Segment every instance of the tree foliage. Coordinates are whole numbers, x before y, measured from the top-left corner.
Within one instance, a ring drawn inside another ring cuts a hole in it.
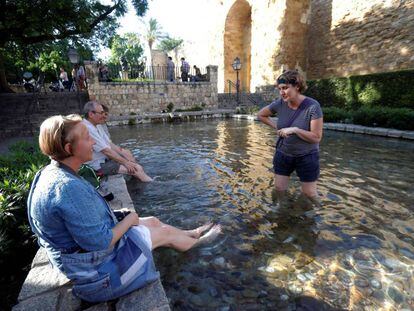
[[[127,63],[133,65],[137,65],[140,61],[143,54],[143,48],[140,41],[139,36],[135,33],[127,33],[122,36],[116,35],[112,38],[111,43],[111,52],[110,63],[118,64],[121,57],[125,57]]]
[[[98,32],[106,38],[118,27],[117,18],[126,14],[126,0],[114,0],[109,4],[106,5],[97,0],[76,0],[72,1],[60,0],[46,0],[38,1],[16,0],[6,0],[2,5],[3,12],[7,12],[7,14],[1,14],[0,21],[0,46],[4,46],[8,42],[12,41],[17,43],[30,44],[41,42],[68,38],[69,37],[89,37]],[[138,16],[143,16],[148,6],[148,0],[131,0],[136,10]]]
[[[67,46],[89,46],[91,50],[102,44],[109,46],[110,40],[119,24],[116,20],[127,12],[127,0],[113,0],[106,4],[102,4],[100,0],[45,0],[39,1],[17,0],[3,0],[0,4],[0,50],[0,90],[7,90],[7,83],[5,71],[14,61],[14,69],[10,72],[14,74],[21,65],[33,63],[33,59],[39,59],[43,52],[43,61],[47,58],[56,60],[56,55],[51,55],[52,50],[50,48],[56,45],[60,47],[62,39]],[[148,7],[148,0],[131,0],[138,16],[143,16]],[[62,60],[67,58],[66,53],[58,52]],[[19,59],[9,59],[9,55],[19,55]]]
[[[149,46],[150,50],[152,50],[153,44],[159,40],[165,37],[165,35],[162,30],[161,26],[156,19],[152,18],[151,18],[146,26],[146,30],[145,37]]]
[[[158,48],[167,53],[171,51],[174,51],[179,49],[182,45],[184,41],[183,40],[183,39],[178,38],[174,38],[167,35],[164,39],[161,40],[158,46]]]

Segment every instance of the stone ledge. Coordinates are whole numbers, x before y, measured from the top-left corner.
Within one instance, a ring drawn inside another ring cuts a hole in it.
[[[82,310],[82,305],[81,300],[75,297],[72,293],[70,280],[65,277],[59,270],[53,268],[49,262],[45,248],[40,248],[34,258],[31,269],[23,285],[18,298],[19,303],[13,307],[13,311],[33,311],[54,310],[61,311]],[[122,297],[115,303],[114,302],[97,304],[86,309],[89,311],[102,311],[117,310],[124,311],[128,310],[151,311],[157,310],[164,311],[170,310],[169,303],[159,279],[143,288]],[[121,174],[107,177],[101,184],[101,186],[105,192],[113,192],[114,198],[110,203],[111,209],[127,209],[133,211],[134,209],[133,203],[129,195],[124,177]]]
[[[108,124],[109,126],[126,125],[131,121],[129,120],[134,120],[136,124],[145,123],[156,122],[179,121],[177,120],[183,121],[190,120],[193,118],[216,118],[232,116],[235,110],[232,109],[216,109],[212,110],[192,111],[175,112],[171,113],[146,113],[130,115],[120,116],[112,116]]]
[[[405,139],[410,140],[414,140],[414,131],[407,131],[385,128],[370,127],[358,125],[351,124],[335,123],[324,123],[324,129],[329,130],[341,131],[354,133],[361,134],[365,134],[385,137]],[[231,117],[237,119],[242,119],[258,121],[257,115],[246,115],[242,114],[230,113]],[[277,121],[277,118],[270,117],[272,120]]]

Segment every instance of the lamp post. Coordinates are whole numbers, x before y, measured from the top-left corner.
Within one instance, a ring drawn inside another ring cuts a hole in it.
[[[240,87],[239,75],[239,71],[241,68],[241,62],[239,58],[240,57],[236,57],[233,62],[232,65],[233,68],[236,72],[236,87],[237,105],[240,106],[240,99],[239,95]]]
[[[79,61],[79,55],[76,49],[72,48],[70,48],[67,55],[68,55],[68,57],[70,61],[73,65],[78,63]]]

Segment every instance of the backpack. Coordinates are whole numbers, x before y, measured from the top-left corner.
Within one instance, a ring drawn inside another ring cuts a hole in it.
[[[78,172],[79,175],[84,179],[90,183],[95,189],[99,188],[100,184],[100,180],[97,176],[94,170],[89,166],[85,164],[83,164],[80,168]]]

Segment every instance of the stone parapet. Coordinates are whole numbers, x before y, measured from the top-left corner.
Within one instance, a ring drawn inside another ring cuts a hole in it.
[[[46,252],[44,248],[40,248],[37,253],[32,263],[31,269],[23,285],[18,298],[19,303],[13,307],[13,311],[32,311],[55,310],[59,311],[82,310],[96,311],[111,310],[123,311],[130,310],[158,310],[165,311],[170,310],[169,304],[160,280],[159,279],[143,288],[122,297],[116,302],[100,303],[88,308],[83,305],[80,299],[76,298],[72,293],[72,283],[59,270],[55,269],[50,265]],[[133,211],[134,207],[128,192],[125,180],[122,175],[110,176],[101,183],[102,191],[114,193],[115,199],[109,202],[112,209],[127,209]]]
[[[214,110],[192,111],[183,112],[163,113],[146,113],[141,115],[119,116],[111,116],[109,122],[106,123],[110,126],[123,125],[128,125],[132,126],[137,124],[148,123],[161,123],[166,122],[189,121],[201,119],[220,118],[225,118],[229,117],[234,113],[234,109],[216,109]]]
[[[97,66],[95,62],[89,62],[85,64],[88,75],[88,81],[90,80],[88,91],[90,98],[108,106],[110,110],[111,115],[119,116],[155,112],[161,112],[166,110],[171,106],[175,109],[189,109],[198,106],[207,109],[217,109],[218,105],[217,86],[217,66],[207,66],[207,72],[208,82],[173,82],[161,81],[139,82],[99,82],[97,76]]]

